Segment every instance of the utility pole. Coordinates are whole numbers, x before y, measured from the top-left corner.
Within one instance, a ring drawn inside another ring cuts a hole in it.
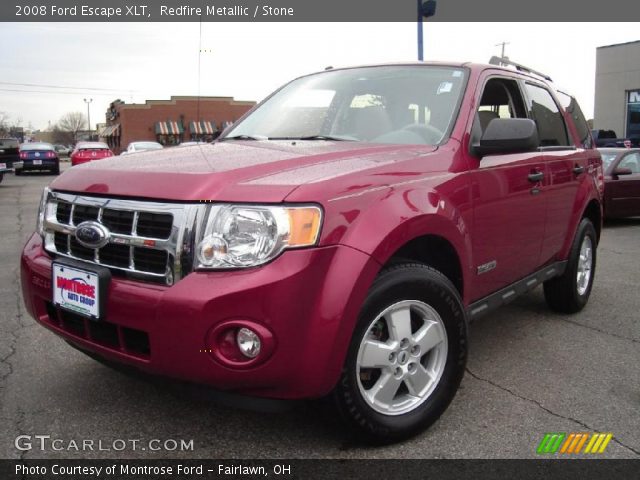
[[[504,42],[504,41],[495,45],[496,46],[501,46],[501,58],[505,58],[505,46],[511,43],[509,42]]]
[[[90,141],[92,138],[91,129],[90,114],[90,110],[89,106],[90,104],[93,100],[92,98],[86,99],[88,98],[84,98],[84,102],[87,104],[87,108],[88,126]]]

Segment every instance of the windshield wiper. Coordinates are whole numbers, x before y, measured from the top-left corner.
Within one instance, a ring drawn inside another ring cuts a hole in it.
[[[263,140],[268,140],[268,137],[260,135],[246,135],[242,134],[244,135],[228,136],[220,139],[217,141],[236,140],[250,140],[254,141]]]
[[[354,138],[337,136],[325,135],[308,135],[310,136],[290,137],[269,137],[269,140],[313,140],[334,141],[354,141]]]

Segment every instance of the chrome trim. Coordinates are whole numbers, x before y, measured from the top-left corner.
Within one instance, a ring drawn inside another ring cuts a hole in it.
[[[111,199],[55,192],[50,192],[46,203],[44,225],[44,249],[51,253],[88,262],[129,273],[136,277],[157,280],[164,277],[166,284],[172,284],[178,281],[192,271],[194,267],[193,259],[197,232],[206,212],[206,204],[187,204],[131,200]],[[93,261],[74,256],[71,250],[71,235],[75,236],[76,226],[73,220],[76,205],[99,207],[98,218],[102,218],[105,209],[133,212],[131,235],[110,232],[108,244],[129,245],[129,264],[127,268],[103,263],[100,258],[99,249],[95,249]],[[170,236],[166,239],[137,236],[137,228],[140,213],[170,214],[173,218]],[[168,257],[165,273],[157,273],[136,269],[134,257],[134,246],[165,251]],[[57,201],[63,201],[71,204],[69,221],[68,225],[57,221]],[[67,252],[57,250],[54,240],[55,231],[67,235]]]

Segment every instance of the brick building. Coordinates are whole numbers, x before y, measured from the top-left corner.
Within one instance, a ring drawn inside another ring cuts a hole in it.
[[[214,97],[172,96],[170,100],[149,100],[142,104],[127,104],[119,99],[112,102],[106,112],[106,125],[99,132],[100,140],[106,142],[116,154],[124,150],[131,141],[157,141],[165,145],[173,145],[192,140],[209,141],[216,137],[225,126],[236,121],[256,103],[251,101],[237,101],[230,97]]]

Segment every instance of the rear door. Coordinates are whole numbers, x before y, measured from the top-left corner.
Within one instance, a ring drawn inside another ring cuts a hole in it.
[[[640,153],[636,152],[630,152],[621,158],[616,168],[623,168],[631,170],[631,175],[619,175],[617,176],[612,173],[612,181],[608,182],[606,187],[609,191],[607,195],[607,199],[611,204],[607,206],[607,211],[616,216],[640,216]]]
[[[545,195],[547,202],[547,209],[540,263],[545,264],[553,261],[562,248],[569,232],[572,218],[579,213],[572,211],[577,207],[576,202],[580,181],[589,181],[587,166],[589,154],[585,149],[591,147],[591,139],[587,131],[583,133],[584,143],[576,148],[574,138],[577,134],[573,125],[570,131],[560,106],[546,85],[532,81],[526,81],[523,86],[526,93],[529,116],[536,122],[540,143],[540,150],[543,154],[546,166]],[[574,116],[582,115],[576,101],[564,100]]]
[[[473,221],[472,247],[473,251],[473,265],[475,277],[470,294],[472,300],[481,298],[524,277],[536,270],[540,263],[540,256],[545,224],[546,199],[544,193],[545,166],[542,151],[511,154],[488,155],[480,159],[470,156],[470,173],[472,181]],[[471,130],[470,141],[471,145],[479,142],[482,132],[493,118],[527,118],[527,111],[519,83],[516,79],[502,74],[496,75],[485,74],[485,78],[481,82],[481,91],[476,93],[480,101]]]

